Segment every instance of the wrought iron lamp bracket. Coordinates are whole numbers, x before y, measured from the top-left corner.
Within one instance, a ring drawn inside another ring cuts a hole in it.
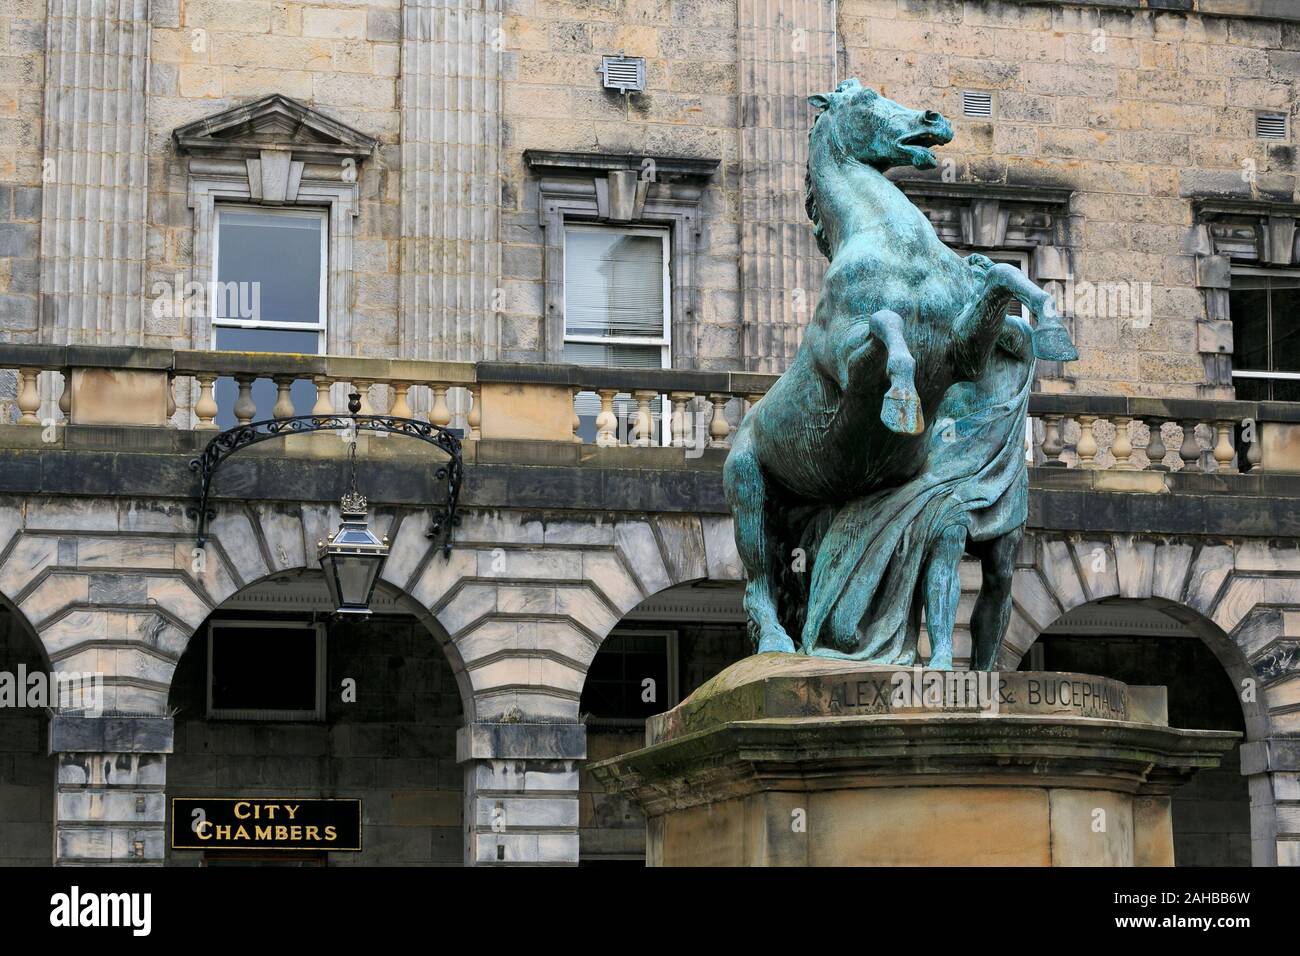
[[[442,427],[425,421],[388,415],[360,415],[360,395],[354,391],[349,397],[349,415],[308,415],[250,422],[221,432],[210,440],[200,455],[190,461],[189,468],[199,476],[200,487],[197,507],[189,506],[186,514],[197,521],[197,548],[204,548],[207,540],[209,523],[216,515],[211,505],[212,484],[217,471],[226,460],[240,450],[272,439],[326,431],[344,431],[353,434],[351,454],[355,456],[355,436],[362,432],[381,432],[413,438],[434,446],[449,456],[447,462],[436,465],[434,479],[447,481],[447,496],[444,505],[435,511],[428,533],[429,538],[443,537],[443,556],[449,557],[452,547],[453,529],[459,522],[457,507],[463,468],[461,430]],[[352,486],[355,491],[355,469]]]

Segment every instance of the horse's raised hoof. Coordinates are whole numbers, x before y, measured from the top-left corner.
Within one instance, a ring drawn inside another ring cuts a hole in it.
[[[886,427],[897,433],[909,435],[920,435],[924,430],[924,419],[918,396],[914,391],[898,388],[889,389],[883,399],[880,416]]]
[[[1039,359],[1057,361],[1074,361],[1078,359],[1078,353],[1067,331],[1063,326],[1053,325],[1049,326],[1040,326],[1033,331],[1032,338],[1034,355]]]
[[[765,631],[760,638],[756,653],[788,653],[792,654],[796,652],[795,646],[791,638],[783,631]]]

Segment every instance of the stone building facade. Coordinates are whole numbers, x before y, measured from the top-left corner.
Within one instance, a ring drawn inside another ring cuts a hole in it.
[[[1079,362],[1041,365],[1032,412],[1031,518],[1001,665],[1123,671],[1129,683],[1168,684],[1173,711],[1205,726],[1244,734],[1230,768],[1182,796],[1175,829],[1180,861],[1300,865],[1300,456],[1289,333],[1299,272],[1294,124],[1300,75],[1300,14],[1267,0],[377,0],[370,2],[15,0],[0,9],[0,531],[0,673],[42,667],[100,675],[102,709],[0,707],[0,863],[220,864],[229,856],[171,848],[172,798],[246,796],[361,799],[365,850],[300,856],[300,863],[565,864],[639,860],[643,828],[635,810],[591,784],[585,763],[636,746],[641,723],[747,651],[735,550],[719,474],[735,424],[795,353],[825,268],[803,211],[809,95],[853,75],[901,104],[944,112],[957,131],[937,170],[893,173],[951,246],[1015,262],[1057,295],[1080,350]],[[192,459],[220,427],[340,407],[353,388],[365,408],[463,428],[465,479],[451,555],[425,535],[441,492],[424,452],[378,434],[358,442],[374,527],[393,541],[372,621],[345,625],[331,618],[314,546],[336,525],[346,445],[322,435],[249,450],[216,484],[210,541],[196,550]],[[315,713],[222,713],[213,677],[221,625],[318,629]],[[632,238],[664,322],[609,343],[582,326],[586,241]],[[267,271],[267,306],[312,304],[278,322],[215,310],[212,301],[264,266],[238,255],[255,228],[276,228],[287,293]],[[634,74],[632,91],[605,86],[605,59]],[[630,406],[631,434],[612,421]],[[963,615],[979,583],[970,569]]]

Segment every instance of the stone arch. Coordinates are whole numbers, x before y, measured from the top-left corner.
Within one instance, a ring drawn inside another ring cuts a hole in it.
[[[284,505],[259,503],[220,511],[211,524],[209,545],[212,556],[195,577],[209,596],[210,606],[194,629],[236,594],[283,575],[318,575],[321,567],[315,556],[317,543],[338,526],[340,517],[338,505]],[[433,513],[414,509],[374,509],[370,523],[378,536],[388,536],[393,549],[375,589],[391,596],[399,606],[418,620],[446,656],[454,675],[466,721],[473,721],[473,694],[460,653],[426,601],[409,589],[413,579],[421,580],[432,566],[444,569],[455,566],[456,549],[445,559],[438,544],[426,536]]]
[[[31,499],[0,503],[0,590],[10,595],[36,633],[47,660],[66,669],[105,672],[105,710],[141,714],[165,714],[172,674],[192,635],[221,603],[241,590],[277,574],[319,570],[314,547],[341,520],[337,504],[218,503],[206,550],[196,550],[194,521],[185,513],[190,502],[153,499]],[[413,569],[422,570],[436,561],[449,564],[425,533],[432,514],[412,509],[379,509],[370,519],[378,534],[390,534],[401,543],[384,575],[384,586],[403,593],[406,606],[423,621],[447,654],[457,678],[467,719],[473,719],[472,697],[457,650],[435,624],[428,605],[404,588]]]
[[[1282,769],[1293,775],[1294,768],[1271,763],[1272,741],[1300,730],[1300,709],[1294,703],[1300,690],[1300,609],[1300,547],[1257,540],[1188,539],[1127,534],[1093,535],[1028,535],[1015,573],[1012,617],[999,656],[999,669],[1014,669],[1041,633],[1074,608],[1110,597],[1147,601],[1191,631],[1207,646],[1237,689],[1247,736],[1243,744],[1243,771],[1250,779],[1255,863],[1266,864],[1277,861],[1278,820],[1273,807],[1276,797],[1271,771]]]
[[[999,655],[1000,669],[1014,668],[1040,633],[1073,608],[1109,597],[1148,599],[1198,633],[1239,687],[1243,680],[1259,680],[1256,663],[1275,635],[1256,633],[1274,623],[1281,627],[1281,614],[1261,615],[1259,611],[1300,598],[1300,561],[1295,579],[1284,579],[1251,572],[1261,564],[1255,544],[1113,534],[1104,536],[1068,535],[1029,535],[1014,575],[1012,618]],[[1244,718],[1253,735],[1264,736],[1274,731],[1267,689],[1261,687],[1257,703],[1245,705]],[[1237,567],[1238,554],[1245,554],[1244,568]]]
[[[742,580],[730,518],[682,515],[595,516],[589,519],[498,511],[466,514],[457,535],[457,547],[447,563],[430,562],[410,580],[408,588],[417,601],[425,602],[461,653],[475,696],[477,721],[575,722],[588,667],[598,648],[622,617],[647,598],[677,585],[699,580]]]

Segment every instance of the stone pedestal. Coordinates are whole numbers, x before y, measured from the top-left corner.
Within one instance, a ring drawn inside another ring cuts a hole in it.
[[[609,789],[629,792],[646,812],[648,865],[881,866],[901,865],[1006,866],[1166,866],[1174,864],[1169,793],[1198,769],[1216,766],[1238,734],[1169,728],[1164,687],[1132,687],[1104,678],[1062,673],[965,673],[892,668],[771,653],[748,658],[723,672],[670,712],[650,719],[646,748],[591,766],[592,774]]]

